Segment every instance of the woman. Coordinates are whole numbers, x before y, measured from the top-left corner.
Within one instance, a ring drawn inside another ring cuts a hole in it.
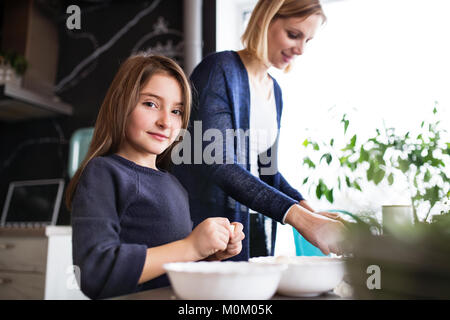
[[[337,217],[330,213],[316,213],[307,203],[301,194],[289,185],[276,168],[277,145],[282,105],[281,90],[277,82],[267,72],[271,66],[281,69],[289,69],[294,58],[303,53],[307,42],[313,38],[318,28],[326,19],[318,0],[260,0],[254,9],[246,30],[242,38],[245,49],[238,52],[230,51],[216,53],[208,56],[198,65],[191,76],[194,93],[195,105],[192,112],[189,132],[192,138],[191,149],[184,144],[183,159],[190,158],[185,153],[187,148],[193,157],[189,161],[174,167],[173,172],[189,192],[191,213],[195,225],[207,218],[217,216],[226,217],[231,221],[239,221],[244,225],[245,239],[242,250],[233,260],[247,260],[250,256],[273,255],[276,231],[276,221],[292,225],[310,242],[321,249],[323,253],[340,253],[338,242],[344,230],[343,223],[328,217]],[[274,220],[268,227],[268,217]],[[265,139],[261,139],[261,132],[265,132]],[[197,142],[202,140],[201,149]]]

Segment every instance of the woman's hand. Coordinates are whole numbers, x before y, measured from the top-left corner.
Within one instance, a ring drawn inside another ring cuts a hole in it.
[[[341,221],[340,220],[342,219],[339,213],[329,212],[324,211],[322,212],[315,212],[315,213],[326,217],[332,219]]]
[[[218,251],[211,257],[207,260],[222,260],[230,258],[240,253],[242,249],[242,240],[245,238],[245,234],[243,232],[243,225],[238,222],[234,222],[230,224],[230,228],[231,236],[227,248],[223,251]],[[234,226],[234,231],[233,229]]]
[[[344,252],[341,246],[344,239],[344,235],[346,228],[342,222],[334,219],[337,216],[333,213],[324,212],[318,213],[314,213],[298,205],[294,205],[288,212],[285,221],[289,224],[296,228],[299,233],[309,242],[320,249],[323,253],[327,255],[331,252],[340,255]]]
[[[230,221],[226,218],[208,218],[201,222],[191,233],[186,239],[190,243],[194,250],[196,256],[196,260],[201,260],[214,254],[219,251],[223,251],[227,249],[231,235],[230,228]]]

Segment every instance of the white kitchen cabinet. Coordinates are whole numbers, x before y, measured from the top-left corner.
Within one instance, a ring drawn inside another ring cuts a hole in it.
[[[0,228],[0,299],[49,299],[53,300],[66,299],[88,299],[80,290],[75,279],[74,269],[72,263],[72,249],[71,226],[48,226],[41,228]]]

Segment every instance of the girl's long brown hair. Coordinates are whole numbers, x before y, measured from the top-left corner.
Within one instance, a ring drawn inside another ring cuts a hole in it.
[[[71,211],[73,197],[77,187],[80,178],[86,166],[94,157],[116,153],[125,136],[126,122],[129,115],[137,105],[139,100],[140,92],[153,75],[159,73],[167,74],[173,77],[177,80],[182,90],[184,109],[182,123],[182,129],[186,129],[188,125],[191,105],[191,93],[188,80],[181,67],[175,62],[169,58],[157,55],[139,54],[130,57],[121,65],[110,86],[107,92],[98,114],[91,143],[85,158],[69,183],[66,192],[66,206]],[[161,168],[167,169],[170,163],[170,152],[177,143],[175,142],[161,154],[157,156],[156,165]]]

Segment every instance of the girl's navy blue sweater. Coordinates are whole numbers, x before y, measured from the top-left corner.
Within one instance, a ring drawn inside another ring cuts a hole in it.
[[[72,210],[73,256],[74,265],[78,266],[80,271],[80,287],[83,293],[94,299],[111,297],[169,285],[168,277],[164,275],[140,285],[138,281],[141,275],[146,257],[147,248],[158,246],[182,239],[190,234],[193,225],[190,217],[188,196],[186,191],[174,176],[163,170],[156,170],[141,166],[115,154],[95,158],[89,162],[82,174],[73,199]]]

